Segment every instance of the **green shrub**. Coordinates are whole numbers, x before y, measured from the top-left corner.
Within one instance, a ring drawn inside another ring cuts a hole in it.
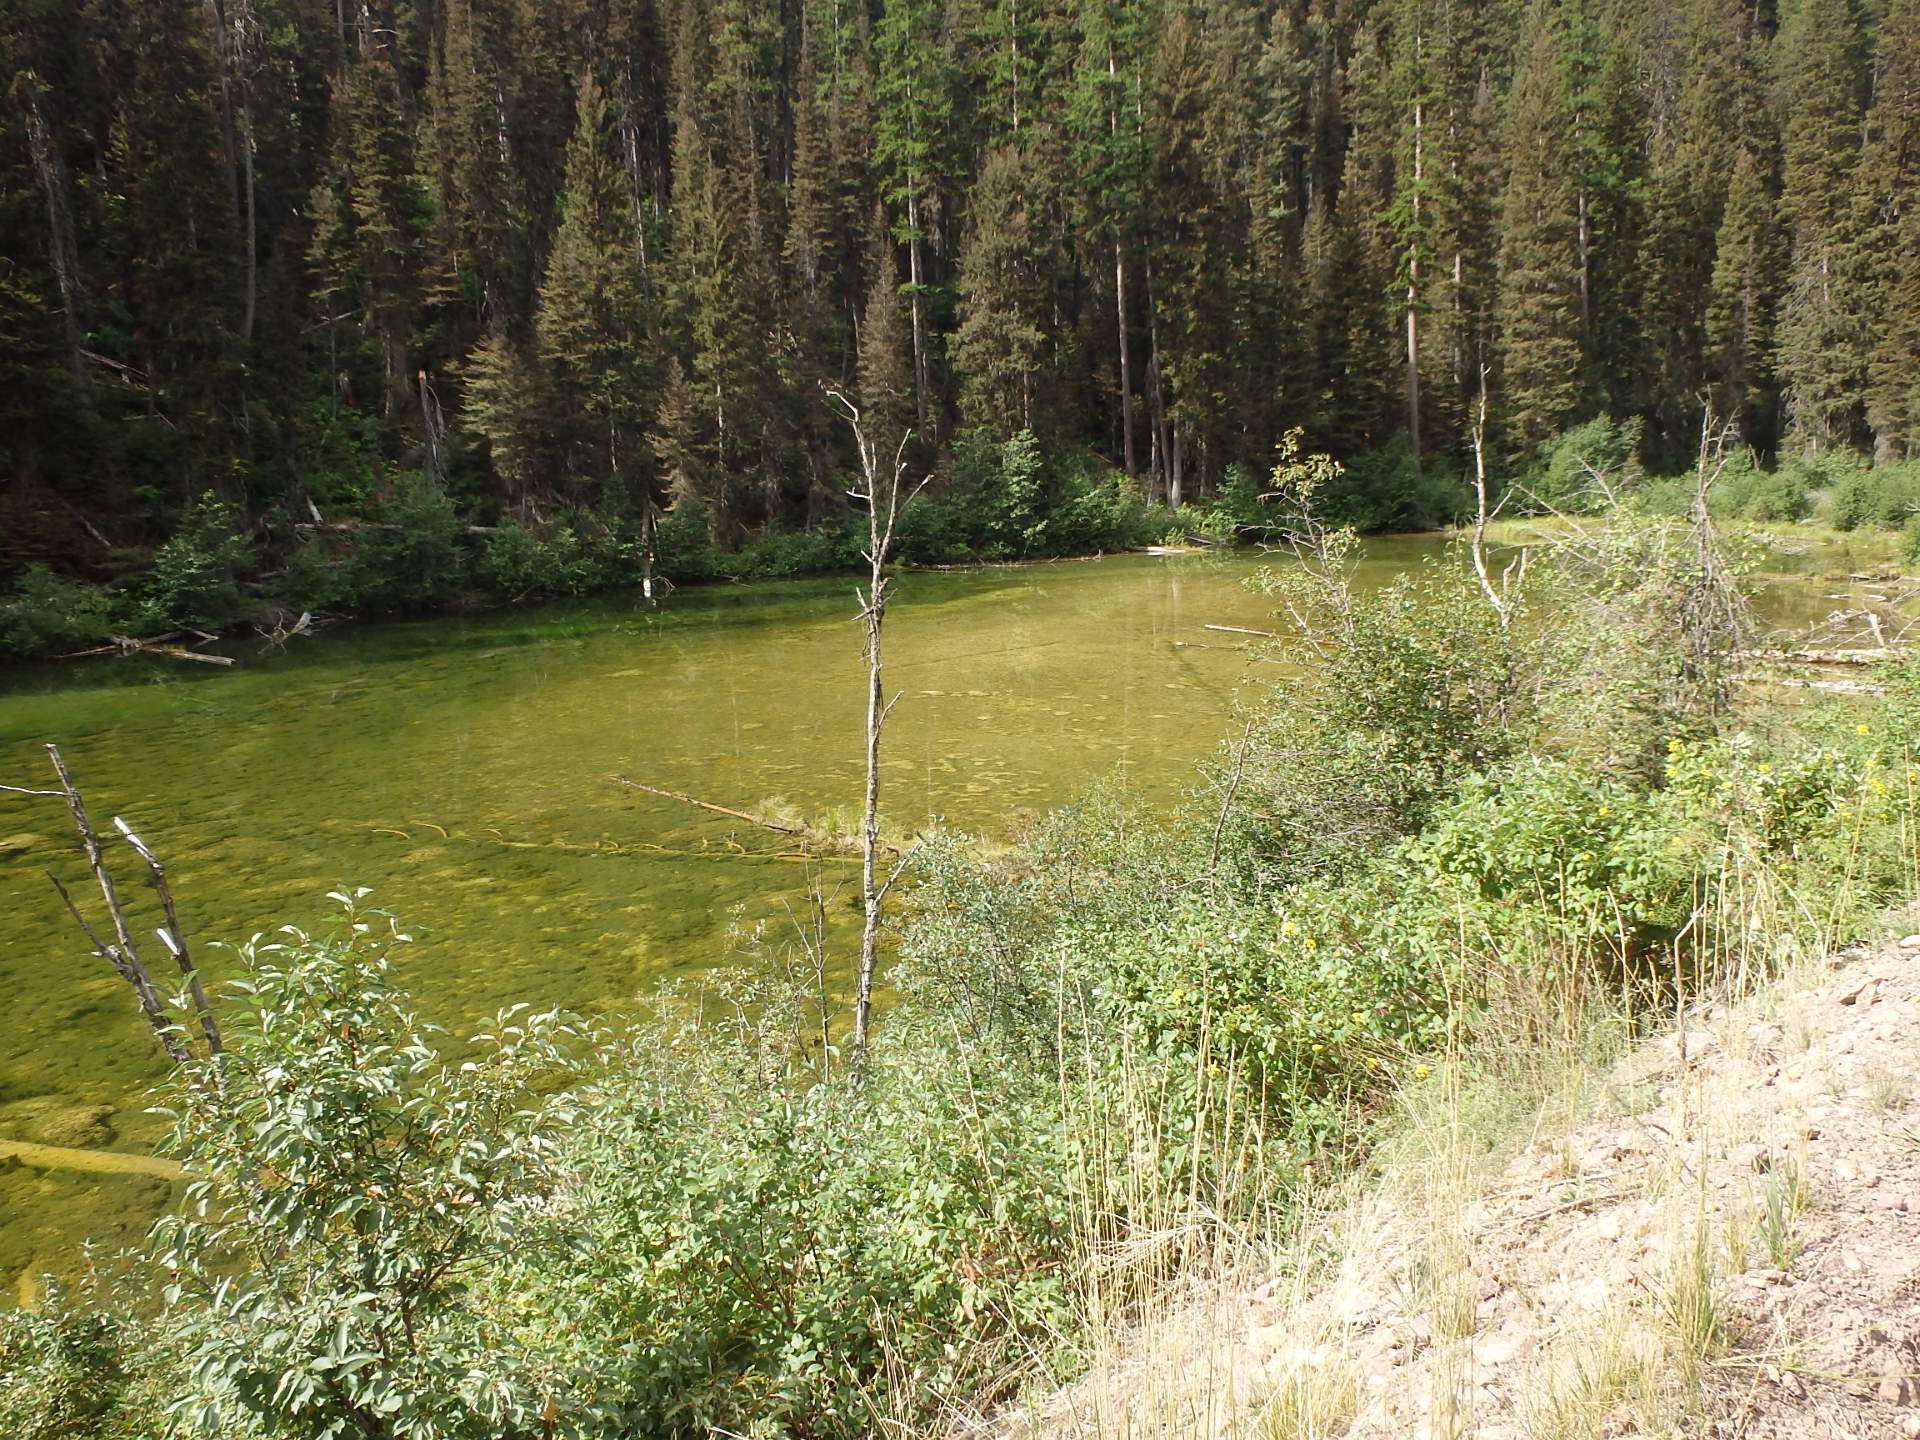
[[[1767,470],[1760,467],[1751,452],[1744,451],[1730,457],[1708,495],[1709,511],[1718,519],[1742,519],[1760,522],[1798,522],[1811,515],[1813,500],[1806,472],[1791,466]],[[1695,483],[1690,475],[1678,481],[1690,505]]]
[[[1402,433],[1380,448],[1343,461],[1343,473],[1327,486],[1320,508],[1327,522],[1365,532],[1430,530],[1451,524],[1471,512],[1472,502],[1466,482],[1450,459],[1439,456],[1416,457],[1410,440]]]
[[[487,536],[474,567],[474,578],[486,589],[505,598],[518,599],[534,596],[555,596],[579,593],[586,588],[583,561],[575,534],[569,527],[560,526],[542,537],[521,525],[509,522]]]
[[[137,1436],[159,1436],[163,1431],[158,1416],[144,1414],[129,1394],[137,1387],[129,1373],[140,1349],[140,1332],[91,1286],[74,1300],[57,1281],[49,1281],[44,1295],[34,1307],[0,1312],[0,1432],[16,1440],[131,1440]]]
[[[182,1361],[173,1414],[208,1433],[445,1437],[533,1433],[545,1395],[523,1352],[468,1300],[470,1289],[512,1256],[526,1208],[553,1192],[548,1154],[572,1112],[555,1091],[575,1071],[568,1030],[553,1017],[504,1012],[458,1062],[442,1055],[387,977],[387,945],[405,939],[385,916],[361,908],[362,892],[332,895],[344,912],[329,936],[284,930],[285,940],[242,946],[237,1010],[228,1011],[223,1062],[203,1062],[179,1094],[171,1150],[194,1175],[183,1206],[156,1225],[156,1262],[170,1278],[163,1295]]]
[[[0,600],[0,657],[26,658],[92,647],[108,640],[118,624],[113,596],[100,589],[61,580],[48,566],[34,563],[23,572],[12,595]]]
[[[141,607],[135,623],[147,632],[186,628],[216,631],[233,622],[240,610],[240,594],[237,575],[253,561],[253,546],[237,532],[238,516],[232,508],[207,493],[198,498],[184,514],[175,533],[155,554],[152,569],[141,587]]]
[[[1063,493],[1057,498],[1050,526],[1050,542],[1057,553],[1105,553],[1133,549],[1152,542],[1164,530],[1166,512],[1148,500],[1138,484],[1119,472],[1104,473],[1085,468],[1068,473]]]
[[[355,531],[351,558],[341,582],[350,605],[383,613],[404,614],[425,612],[453,600],[463,591],[466,580],[465,530],[451,498],[439,484],[422,472],[404,472],[394,478],[387,492],[373,506],[369,522]]]
[[[704,513],[698,505],[680,501],[667,510],[658,523],[655,536],[657,563],[660,573],[675,582],[690,583],[712,578],[719,574],[717,553],[712,546]]]
[[[1618,491],[1634,488],[1639,478],[1636,455],[1643,424],[1637,416],[1620,422],[1603,414],[1543,442],[1521,481],[1523,488],[1545,506],[1568,513],[1591,513],[1606,503],[1596,472]]]
[[[773,532],[749,540],[735,555],[715,558],[716,567],[728,575],[748,579],[771,579],[851,569],[860,564],[862,539],[849,524],[843,524],[809,531]]]
[[[1864,458],[1848,450],[1794,462],[1788,469],[1806,478],[1808,484],[1826,486],[1816,511],[1819,520],[1842,532],[1863,528],[1901,529],[1920,511],[1920,465],[1912,462],[1869,468]]]

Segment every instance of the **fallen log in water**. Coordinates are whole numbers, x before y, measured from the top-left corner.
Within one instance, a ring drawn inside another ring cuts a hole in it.
[[[1739,652],[1739,658],[1751,660],[1788,660],[1811,664],[1836,665],[1870,665],[1905,659],[1914,652],[1905,647],[1860,647],[1831,649],[1799,648],[1776,651],[1752,650]]]
[[[632,780],[621,775],[607,775],[606,781],[655,795],[794,838],[814,854],[811,858],[834,858],[861,854],[862,846],[861,835],[814,825],[804,820],[785,820],[708,801],[682,793]],[[887,855],[902,858],[915,852],[921,843],[921,836],[902,837],[897,835],[881,840],[879,850]],[[771,858],[792,859],[789,854]]]
[[[618,774],[605,777],[611,782],[667,798],[788,835],[805,836],[809,834],[809,827],[784,824],[769,817],[720,805],[680,793],[634,781]]]
[[[169,658],[223,666],[232,666],[238,663],[234,658],[203,653],[164,643],[185,632],[172,633],[147,639],[114,635],[110,644],[77,652],[69,652],[54,658],[82,658],[112,654],[128,655],[137,654],[151,654]],[[194,631],[209,641],[218,637]]]
[[[106,1174],[135,1174],[170,1180],[182,1179],[184,1171],[178,1162],[156,1156],[45,1145],[30,1142],[0,1139],[0,1159],[14,1159],[36,1169],[67,1169]]]

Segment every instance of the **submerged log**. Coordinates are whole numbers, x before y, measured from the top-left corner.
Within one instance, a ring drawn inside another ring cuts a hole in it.
[[[169,658],[223,666],[232,666],[238,663],[234,658],[203,653],[164,643],[177,637],[180,631],[152,638],[113,636],[110,644],[81,651],[66,653],[53,658],[83,658],[113,654],[127,655],[148,654]],[[204,639],[211,640],[218,637],[205,634]]]
[[[608,781],[673,800],[746,822],[755,826],[798,837],[808,837],[812,832],[804,825],[797,826],[780,822],[769,817],[721,805],[684,794],[638,782],[619,775],[609,775]]]
[[[1753,650],[1740,652],[1740,658],[1758,660],[1790,660],[1808,664],[1865,666],[1900,660],[1909,657],[1914,651],[1905,647],[1886,647],[1822,648],[1799,648],[1776,651]]]

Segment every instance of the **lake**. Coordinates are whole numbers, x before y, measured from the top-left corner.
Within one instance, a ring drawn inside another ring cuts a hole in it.
[[[850,577],[681,591],[653,611],[634,597],[322,632],[277,652],[235,641],[233,670],[142,657],[24,667],[0,675],[0,783],[50,784],[43,743],[58,741],[101,829],[120,814],[166,859],[190,938],[216,979],[226,958],[207,944],[321,919],[328,889],[364,885],[418,937],[397,968],[427,1018],[457,1031],[508,1003],[620,1014],[663,978],[730,959],[734,932],[764,922],[780,936],[813,871],[779,835],[609,782],[612,773],[748,811],[855,818],[860,797],[864,692],[861,638]],[[1245,587],[1258,556],[1119,556],[900,578],[887,624],[887,691],[901,694],[885,735],[882,806],[891,831],[937,824],[1005,838],[1030,814],[1071,800],[1100,778],[1120,773],[1147,800],[1171,800],[1217,749],[1243,682],[1262,665],[1246,637],[1205,626],[1268,627],[1268,602]],[[49,1106],[89,1117],[86,1144],[143,1153],[161,1127],[144,1109],[164,1067],[123,983],[88,951],[41,871],[55,870],[85,904],[92,886],[59,802],[0,795],[0,980],[11,1003],[0,1041],[0,1136],[35,1139],[24,1127]],[[37,1168],[0,1158],[0,1283],[72,1265],[79,1236],[130,1244],[170,1195],[165,1179]],[[1377,584],[1441,550],[1439,536],[1369,540],[1361,579]],[[1829,585],[1782,581],[1768,604],[1782,619],[1809,619],[1833,607]],[[120,866],[146,935],[160,918],[136,867]],[[838,904],[856,924],[854,883]]]

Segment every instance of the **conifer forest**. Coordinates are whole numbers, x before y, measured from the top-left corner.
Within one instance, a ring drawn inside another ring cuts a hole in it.
[[[464,543],[486,531],[499,592],[544,588],[520,574],[562,528],[575,548],[670,515],[681,540],[725,556],[752,540],[844,529],[854,447],[822,387],[839,387],[943,489],[1028,483],[1062,465],[1127,477],[1140,499],[1176,509],[1268,467],[1288,431],[1348,462],[1363,527],[1438,524],[1476,428],[1496,474],[1523,472],[1551,436],[1601,415],[1633,428],[1649,468],[1689,464],[1708,409],[1765,459],[1851,450],[1885,464],[1920,452],[1920,2],[1898,0],[714,0],[4,0],[0,115],[0,581],[112,583],[172,558],[223,575],[275,574],[295,605],[320,599],[355,526],[366,550],[400,551],[432,521]],[[398,611],[431,601],[432,563],[388,552],[362,561],[356,599]],[[194,623],[191,576],[153,618]]]

